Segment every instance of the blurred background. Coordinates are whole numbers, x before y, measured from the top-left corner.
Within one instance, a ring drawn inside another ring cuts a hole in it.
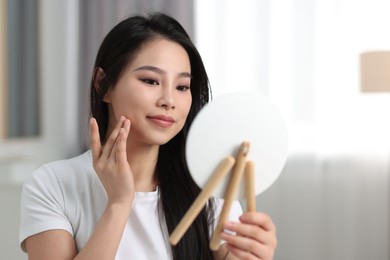
[[[390,86],[376,90],[375,83],[369,91],[361,85],[363,74],[361,60],[362,53],[381,51],[386,54],[390,49],[389,18],[390,0],[181,0],[113,0],[109,1],[99,0],[0,0],[0,245],[1,259],[28,259],[19,249],[18,236],[20,193],[23,182],[36,167],[49,161],[72,157],[88,148],[88,143],[89,83],[96,52],[105,34],[121,19],[138,12],[161,11],[176,17],[189,32],[203,57],[215,98],[225,93],[244,90],[257,90],[270,97],[282,113],[287,123],[289,135],[289,156],[282,173],[274,185],[257,197],[257,208],[270,214],[277,226],[279,244],[274,260],[343,260],[390,259],[390,220],[389,216],[390,178],[390,116]],[[390,66],[385,67],[370,63],[370,70],[390,75]]]

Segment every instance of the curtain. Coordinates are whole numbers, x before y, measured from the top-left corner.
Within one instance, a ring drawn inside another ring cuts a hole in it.
[[[311,154],[290,156],[283,172],[275,184],[257,198],[257,208],[271,215],[277,227],[278,243],[275,260],[283,259],[296,260],[300,259],[337,260],[389,259],[388,247],[389,243],[389,218],[388,165],[383,158],[369,159],[357,156],[329,156],[324,158]]]
[[[340,260],[389,259],[389,186],[389,168],[390,99],[388,95],[361,93],[359,87],[359,56],[362,51],[390,49],[390,36],[387,32],[390,19],[388,13],[390,2],[383,0],[343,0],[273,0],[215,1],[197,0],[196,5],[196,42],[205,61],[215,98],[225,93],[244,90],[257,90],[269,97],[281,111],[287,123],[289,135],[289,156],[282,174],[273,186],[257,198],[257,208],[270,214],[277,225],[279,244],[275,259]]]
[[[7,54],[8,70],[7,105],[7,122],[6,137],[10,138],[39,136],[40,132],[39,99],[40,90],[39,85],[38,46],[38,18],[37,5],[36,1],[6,0],[7,10]]]

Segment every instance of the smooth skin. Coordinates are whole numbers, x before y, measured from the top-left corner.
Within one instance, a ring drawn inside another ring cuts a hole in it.
[[[191,93],[189,89],[191,81],[191,69],[189,59],[185,50],[179,44],[163,39],[156,39],[143,47],[114,87],[109,90],[103,100],[109,104],[109,127],[105,145],[101,144],[97,122],[93,117],[90,121],[91,146],[94,168],[107,193],[108,203],[90,239],[82,250],[78,253],[74,239],[66,230],[50,230],[32,236],[26,239],[25,244],[30,260],[54,259],[58,260],[73,259],[114,259],[127,221],[131,213],[132,204],[136,191],[154,191],[158,184],[154,175],[158,154],[159,145],[166,143],[182,129],[190,109],[192,100]],[[271,260],[276,246],[275,227],[270,217],[260,212],[243,213],[239,223],[226,222],[225,229],[236,232],[237,235],[222,234],[222,238],[226,241],[214,255],[215,259],[254,259]],[[104,71],[99,68],[97,79],[104,78]]]

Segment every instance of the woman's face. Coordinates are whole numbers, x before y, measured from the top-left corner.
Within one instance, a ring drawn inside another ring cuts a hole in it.
[[[175,42],[164,39],[157,39],[148,43],[142,47],[130,65],[124,72],[115,86],[109,90],[103,100],[108,103],[109,109],[109,125],[108,132],[109,134],[122,114],[131,121],[131,127],[128,140],[148,144],[155,144],[160,145],[166,143],[176,135],[183,127],[190,109],[192,101],[191,92],[189,88],[191,83],[191,68],[188,55],[184,48]]]

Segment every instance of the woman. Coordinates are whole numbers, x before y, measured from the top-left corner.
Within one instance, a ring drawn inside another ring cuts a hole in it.
[[[148,17],[135,16],[122,21],[109,32],[98,51],[91,83],[91,107],[92,117],[90,121],[91,150],[78,157],[45,165],[38,169],[23,186],[20,239],[22,248],[28,253],[30,259],[229,259],[272,259],[276,245],[275,228],[270,218],[262,213],[245,213],[238,218],[242,211],[237,201],[231,211],[231,221],[226,223],[220,248],[214,252],[209,249],[210,234],[221,209],[221,201],[211,199],[178,244],[171,247],[168,243],[168,237],[201,191],[191,177],[185,161],[185,141],[190,126],[197,113],[209,100],[208,78],[200,56],[184,29],[176,20],[163,14],[156,13]]]

